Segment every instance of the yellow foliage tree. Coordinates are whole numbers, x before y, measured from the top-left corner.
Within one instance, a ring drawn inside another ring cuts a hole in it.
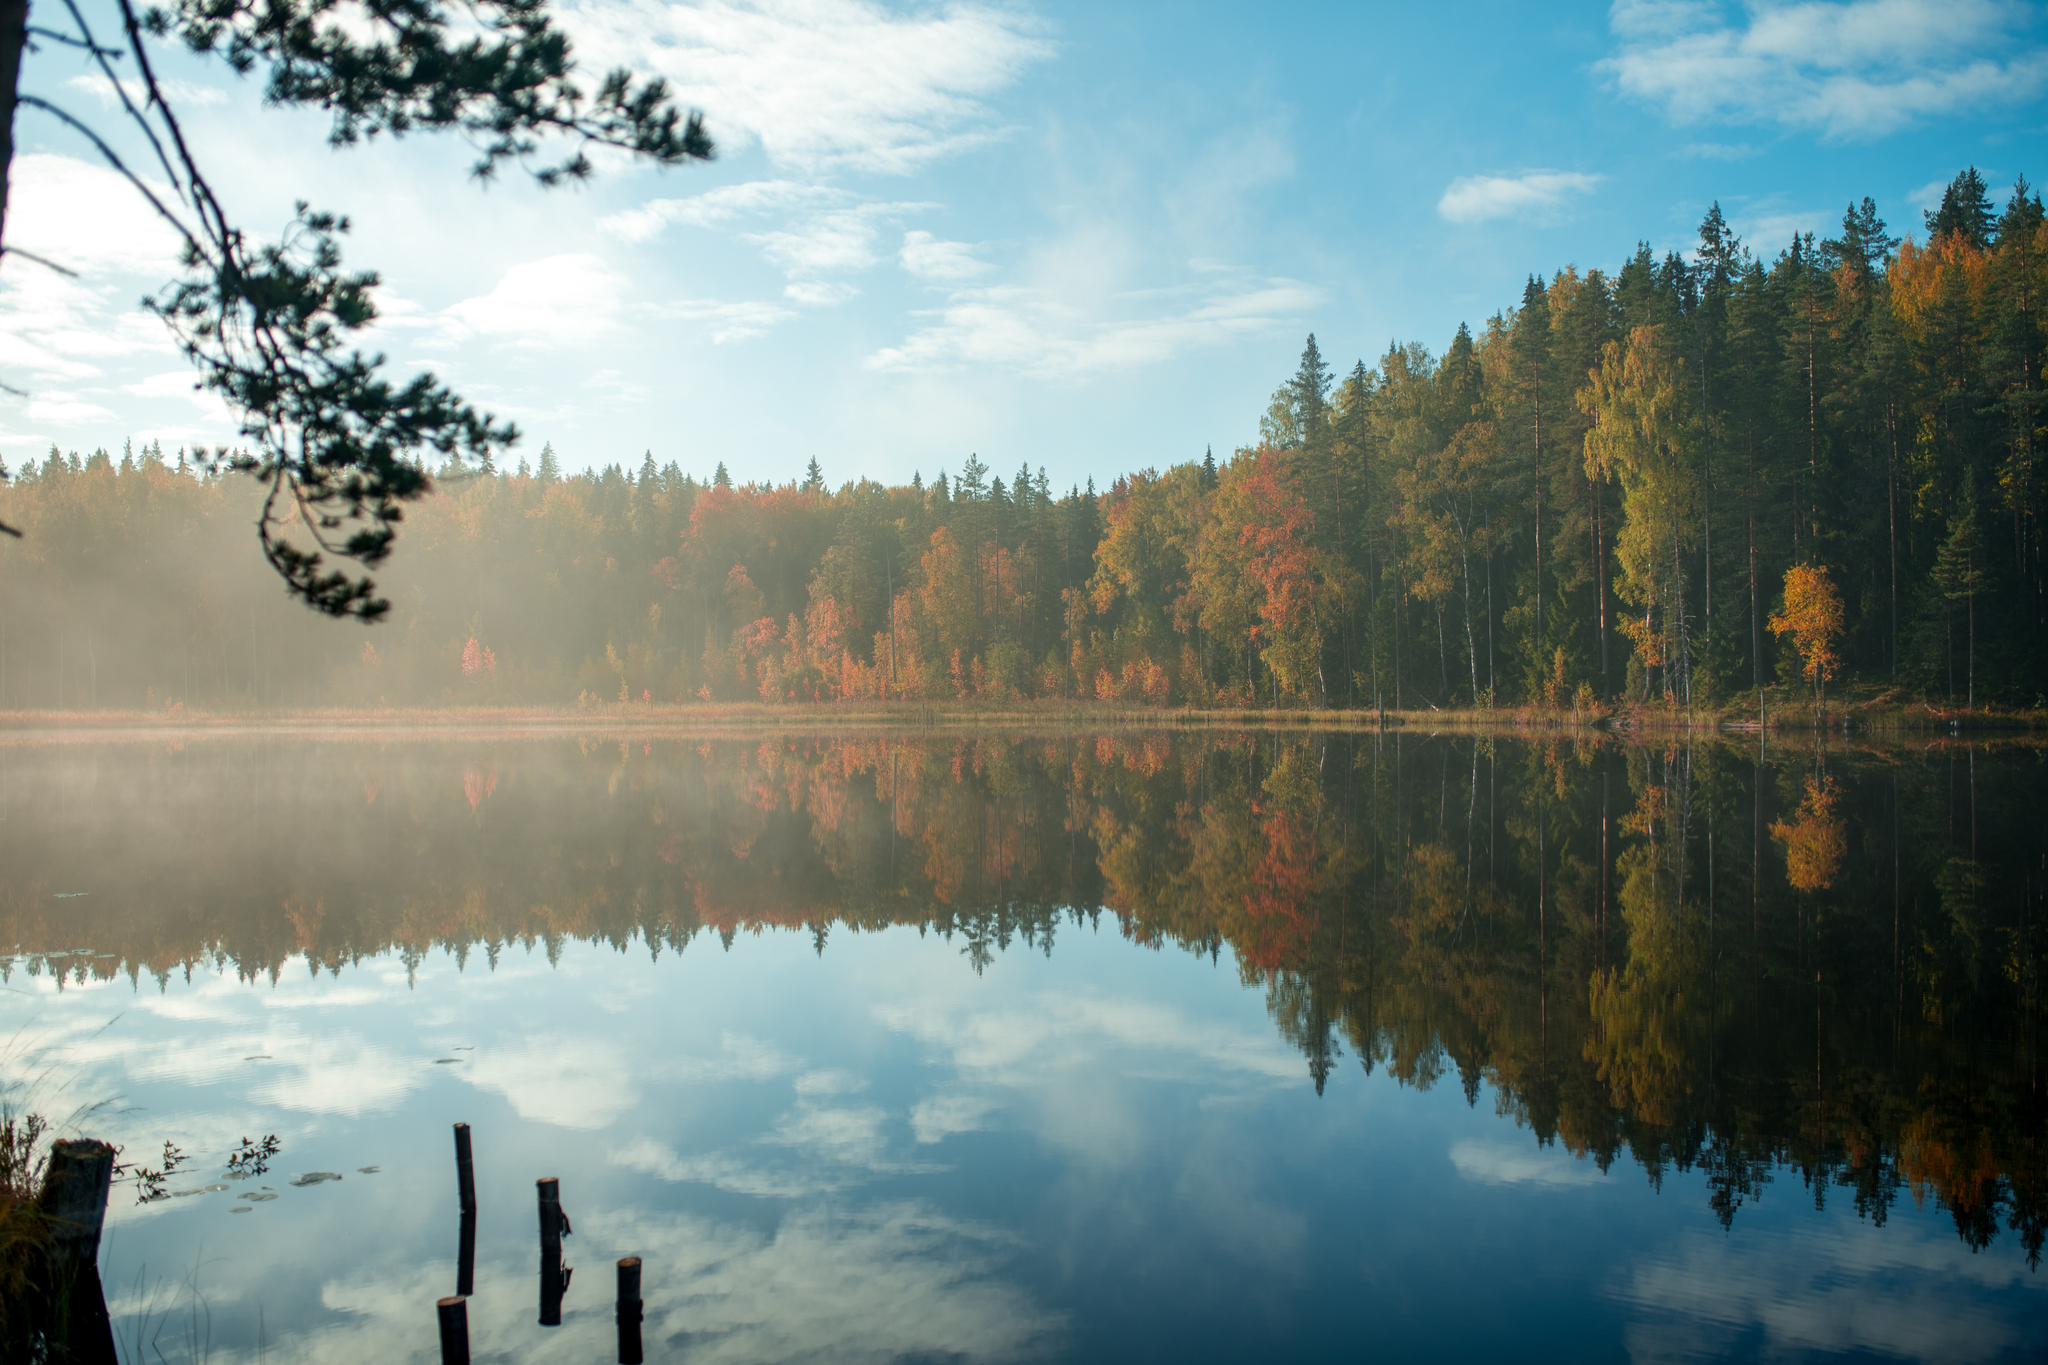
[[[1844,630],[1845,612],[1843,601],[1825,566],[1797,565],[1787,571],[1784,580],[1784,608],[1769,619],[1768,628],[1779,638],[1790,633],[1801,656],[1804,676],[1815,686],[1816,720],[1824,717],[1826,681],[1831,678],[1841,662],[1835,647]]]
[[[1831,778],[1806,778],[1806,795],[1791,823],[1775,822],[1770,829],[1774,838],[1786,844],[1788,881],[1798,891],[1811,891],[1830,887],[1847,854],[1846,823],[1834,813],[1840,796]]]

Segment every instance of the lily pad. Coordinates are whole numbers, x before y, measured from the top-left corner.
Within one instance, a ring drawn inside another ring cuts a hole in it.
[[[243,1198],[251,1203],[263,1202],[275,1200],[280,1196],[275,1193],[255,1193],[243,1195]]]
[[[438,1065],[459,1063],[462,1059],[450,1057],[435,1059],[434,1064]]]
[[[302,1187],[314,1185],[328,1181],[338,1181],[344,1178],[340,1173],[317,1171],[303,1174],[297,1179],[287,1183],[294,1187]]]
[[[374,1165],[357,1168],[359,1173],[366,1174],[380,1173],[382,1167]]]
[[[230,1208],[229,1212],[233,1214],[238,1214],[247,1213],[253,1211],[251,1206],[247,1205],[241,1205]]]

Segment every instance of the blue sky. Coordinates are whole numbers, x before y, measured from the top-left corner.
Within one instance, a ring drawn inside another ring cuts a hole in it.
[[[1987,0],[1885,0],[1737,5],[1668,0],[1549,6],[893,5],[851,0],[581,0],[561,7],[589,70],[625,63],[669,76],[706,117],[723,153],[713,165],[666,173],[609,162],[591,187],[549,193],[511,176],[486,189],[465,178],[471,150],[447,137],[329,151],[317,113],[263,110],[256,87],[194,60],[170,58],[201,156],[232,211],[254,231],[279,228],[298,197],[352,215],[349,263],[383,272],[385,316],[374,339],[399,374],[429,368],[523,429],[529,458],[550,440],[569,467],[641,458],[783,482],[815,455],[831,479],[928,477],[975,452],[1005,476],[1027,461],[1062,484],[1244,444],[1310,330],[1339,368],[1412,338],[1440,351],[1455,329],[1516,301],[1528,272],[1618,263],[1643,238],[1659,250],[1690,247],[1700,214],[1717,198],[1746,242],[1773,254],[1798,230],[1830,230],[1850,200],[1870,194],[1895,231],[1914,229],[1948,177],[1975,163],[2002,196],[2016,174],[2048,177],[2048,25],[2039,6]],[[232,425],[190,382],[160,327],[132,305],[173,273],[167,236],[75,137],[25,110],[7,238],[80,269],[69,282],[15,258],[0,270],[0,377],[29,395],[0,398],[0,458],[158,438],[167,445],[228,439]],[[22,85],[112,129],[112,110],[71,55],[51,48],[30,59]]]

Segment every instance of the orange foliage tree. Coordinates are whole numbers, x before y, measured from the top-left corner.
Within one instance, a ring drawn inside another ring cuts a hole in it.
[[[1816,720],[1824,716],[1825,684],[1840,665],[1836,645],[1844,630],[1845,614],[1843,601],[1825,566],[1801,564],[1787,570],[1784,580],[1784,608],[1769,619],[1769,629],[1777,636],[1791,635],[1801,656],[1804,676],[1815,686]]]
[[[1775,822],[1770,829],[1774,838],[1786,844],[1788,880],[1794,889],[1804,892],[1830,887],[1847,854],[1846,823],[1834,812],[1840,796],[1832,779],[1808,777],[1805,782],[1806,794],[1791,823]]]

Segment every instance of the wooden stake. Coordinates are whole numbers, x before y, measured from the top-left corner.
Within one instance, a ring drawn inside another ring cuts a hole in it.
[[[537,1180],[537,1190],[540,1232],[540,1324],[546,1326],[561,1325],[561,1301],[568,1286],[570,1273],[562,1263],[561,1238],[573,1231],[561,1206],[558,1178],[548,1177]]]
[[[457,1122],[454,1126],[454,1140],[458,1173],[459,1207],[463,1213],[475,1213],[477,1206],[474,1181],[470,1124]]]
[[[474,1271],[476,1236],[476,1215],[472,1212],[463,1212],[460,1217],[458,1260],[458,1279],[457,1294],[466,1297],[474,1293]]]
[[[115,1149],[107,1143],[89,1139],[54,1141],[37,1206],[50,1223],[51,1240],[47,1255],[49,1302],[63,1306],[63,1323],[52,1326],[67,1349],[67,1358],[85,1365],[115,1365],[117,1355],[96,1262],[113,1172]]]
[[[640,1257],[632,1256],[617,1261],[617,1306],[618,1358],[621,1365],[643,1365],[642,1333],[643,1305],[641,1297],[641,1280],[642,1262]]]
[[[437,1305],[442,1361],[444,1365],[469,1365],[470,1359],[465,1296],[456,1295],[439,1299]]]

